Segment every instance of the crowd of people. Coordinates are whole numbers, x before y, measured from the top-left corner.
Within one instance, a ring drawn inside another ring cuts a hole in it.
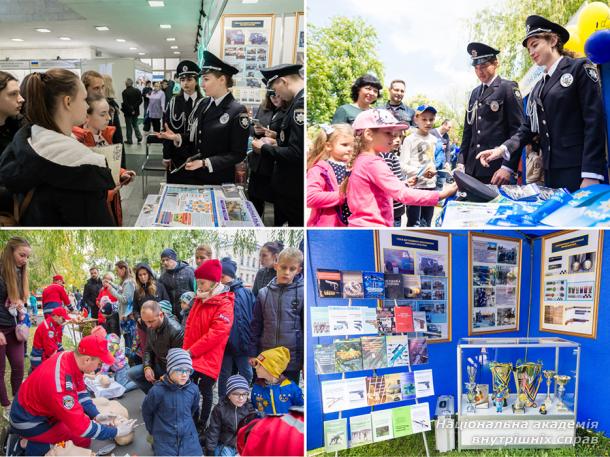
[[[351,93],[352,103],[338,107],[330,125],[322,125],[309,150],[307,166],[307,205],[310,209],[309,226],[402,226],[405,212],[407,227],[432,225],[435,205],[444,198],[453,195],[457,189],[454,184],[445,185],[447,177],[457,169],[487,185],[517,184],[522,148],[527,147],[527,166],[521,184],[535,182],[553,188],[565,188],[571,192],[593,184],[609,182],[605,149],[606,129],[599,74],[596,66],[584,58],[575,58],[573,53],[563,48],[570,35],[565,28],[540,16],[527,17],[524,43],[535,64],[544,68],[543,76],[532,89],[525,107],[517,83],[500,77],[498,71],[500,51],[484,43],[472,42],[467,47],[475,73],[481,84],[472,90],[468,102],[460,148],[454,147],[449,138],[453,120],[443,119],[437,128],[436,108],[425,104],[413,109],[403,103],[406,84],[403,80],[393,80],[388,87],[390,98],[383,107],[376,107],[383,85],[374,75],[363,75],[353,83]]]
[[[244,184],[240,167],[249,163],[250,173],[247,193],[262,218],[266,201],[274,205],[274,225],[303,226],[304,81],[300,73],[301,65],[285,64],[260,70],[267,95],[253,119],[245,106],[235,99],[231,90],[238,70],[205,50],[202,68],[187,59],[179,63],[176,73],[181,89],[176,95],[167,81],[148,83],[140,92],[131,78],[126,79],[120,106],[114,95],[112,77],[93,71],[85,71],[80,79],[71,71],[57,68],[28,75],[20,83],[9,73],[0,71],[0,210],[3,225],[46,226],[121,226],[123,222],[120,189],[133,181],[136,172],[126,169],[125,144],[141,143],[143,135],[138,124],[140,106],[144,101],[144,133],[154,135],[163,143],[163,162],[166,168],[166,183],[213,185],[236,182]],[[108,154],[91,154],[91,150],[102,152],[112,145],[120,145],[120,172],[113,175],[114,163],[109,163]],[[124,114],[126,130],[124,137],[119,116],[120,111]]]
[[[263,423],[250,422],[268,416],[286,416],[290,427],[283,436],[285,455],[303,455],[302,419],[303,393],[301,389],[304,345],[303,253],[297,248],[284,248],[281,242],[266,242],[260,250],[260,268],[252,285],[245,285],[239,278],[237,263],[229,257],[214,260],[212,249],[204,244],[196,248],[194,267],[180,259],[174,249],[166,248],[159,254],[163,272],[157,275],[147,263],[139,263],[133,268],[124,260],[116,262],[114,272],[101,272],[94,266],[78,300],[66,292],[63,277],[57,274],[42,292],[43,321],[37,325],[30,354],[31,371],[23,382],[27,338],[18,329],[30,314],[28,261],[33,249],[25,238],[13,237],[6,244],[0,258],[0,299],[5,306],[0,307],[0,374],[4,379],[6,358],[11,366],[12,403],[4,380],[0,386],[0,401],[13,432],[18,434],[27,455],[42,455],[56,442],[71,440],[78,446],[90,447],[91,439],[107,439],[132,433],[133,421],[114,428],[92,402],[83,379],[99,374],[109,374],[128,391],[140,388],[146,395],[141,409],[155,455],[255,455],[261,450],[247,449],[249,440],[238,437],[241,430],[256,428],[262,434],[271,433]],[[96,324],[73,351],[64,351],[62,326],[73,318],[90,319]],[[284,427],[268,418],[277,432]],[[54,401],[39,402],[45,393]],[[218,403],[213,405],[215,387],[218,393]]]

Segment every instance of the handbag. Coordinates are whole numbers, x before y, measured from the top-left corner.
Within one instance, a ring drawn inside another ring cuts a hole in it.
[[[17,323],[16,317],[15,319],[16,324],[15,331],[16,337],[19,342],[24,342],[28,341],[29,335],[29,327],[26,325],[22,323]]]

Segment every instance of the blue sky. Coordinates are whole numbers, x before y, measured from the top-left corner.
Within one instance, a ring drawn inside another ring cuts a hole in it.
[[[326,27],[333,16],[361,17],[377,30],[379,40],[378,55],[385,67],[385,85],[395,78],[404,79],[407,83],[406,97],[421,93],[437,100],[441,100],[452,106],[464,107],[469,93],[479,82],[474,73],[466,49],[468,42],[475,41],[467,22],[478,11],[492,5],[501,5],[504,0],[365,0],[307,0],[308,23]]]

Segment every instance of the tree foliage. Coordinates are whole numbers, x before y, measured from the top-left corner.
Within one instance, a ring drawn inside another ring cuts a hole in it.
[[[479,12],[471,21],[472,33],[471,40],[486,43],[501,51],[500,58],[499,74],[506,78],[519,81],[533,64],[526,50],[522,45],[522,41],[525,34],[525,22],[528,15],[536,14],[545,17],[554,22],[565,25],[576,12],[584,0],[506,0],[505,4],[496,4]]]
[[[350,95],[350,88],[354,81],[360,76],[367,73],[373,74],[383,81],[383,66],[377,55],[376,47],[379,42],[376,30],[360,18],[334,17],[328,27],[318,27],[308,23],[307,80],[307,90],[308,94],[307,109],[309,122],[317,124],[331,121],[333,114],[339,106],[352,102]]]
[[[210,244],[216,253],[222,247],[231,246],[236,256],[257,251],[261,244],[254,230],[240,229],[238,230],[200,230],[196,231],[158,230],[27,230],[16,232],[0,231],[0,247],[4,245],[9,238],[16,235],[26,238],[32,247],[32,255],[29,263],[31,289],[40,289],[49,284],[53,275],[63,274],[67,286],[82,287],[89,275],[88,270],[90,266],[96,265],[101,272],[114,269],[114,264],[120,260],[125,260],[133,267],[139,262],[146,262],[156,271],[160,271],[160,252],[169,246],[176,251],[180,259],[188,259],[192,257],[197,246],[201,244]],[[278,229],[264,232],[263,241],[280,240],[285,246],[298,247],[303,238],[303,230],[285,230]]]

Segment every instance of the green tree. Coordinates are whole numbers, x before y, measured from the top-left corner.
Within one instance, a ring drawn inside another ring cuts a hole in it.
[[[360,18],[334,17],[328,27],[318,27],[308,23],[307,80],[307,86],[308,98],[307,103],[308,119],[310,123],[317,123],[330,122],[335,111],[341,105],[352,102],[350,95],[350,88],[354,81],[360,76],[367,73],[373,74],[383,81],[383,66],[377,55],[376,47],[379,42],[375,29]]]
[[[259,248],[255,230],[212,230],[186,231],[152,230],[26,230],[16,232],[0,231],[0,249],[9,238],[16,235],[27,239],[32,247],[32,254],[29,264],[30,285],[32,290],[39,290],[50,284],[52,275],[62,274],[68,287],[75,286],[80,289],[88,277],[89,266],[97,266],[101,272],[114,269],[114,264],[120,260],[126,260],[132,267],[141,262],[149,263],[153,269],[160,271],[160,252],[167,247],[172,247],[178,254],[179,258],[187,259],[192,256],[196,247],[201,244],[209,244],[216,251],[222,247],[231,246],[237,256],[254,252]],[[267,240],[278,240],[283,242],[285,246],[298,247],[303,238],[303,230],[285,230],[277,229],[268,232]]]
[[[479,12],[471,22],[472,33],[471,40],[486,43],[501,51],[500,58],[499,74],[506,78],[518,81],[524,76],[527,71],[533,64],[526,50],[522,45],[522,41],[525,34],[525,21],[528,15],[536,14],[545,17],[554,22],[565,25],[576,12],[584,0],[506,0],[505,4],[496,4]]]

